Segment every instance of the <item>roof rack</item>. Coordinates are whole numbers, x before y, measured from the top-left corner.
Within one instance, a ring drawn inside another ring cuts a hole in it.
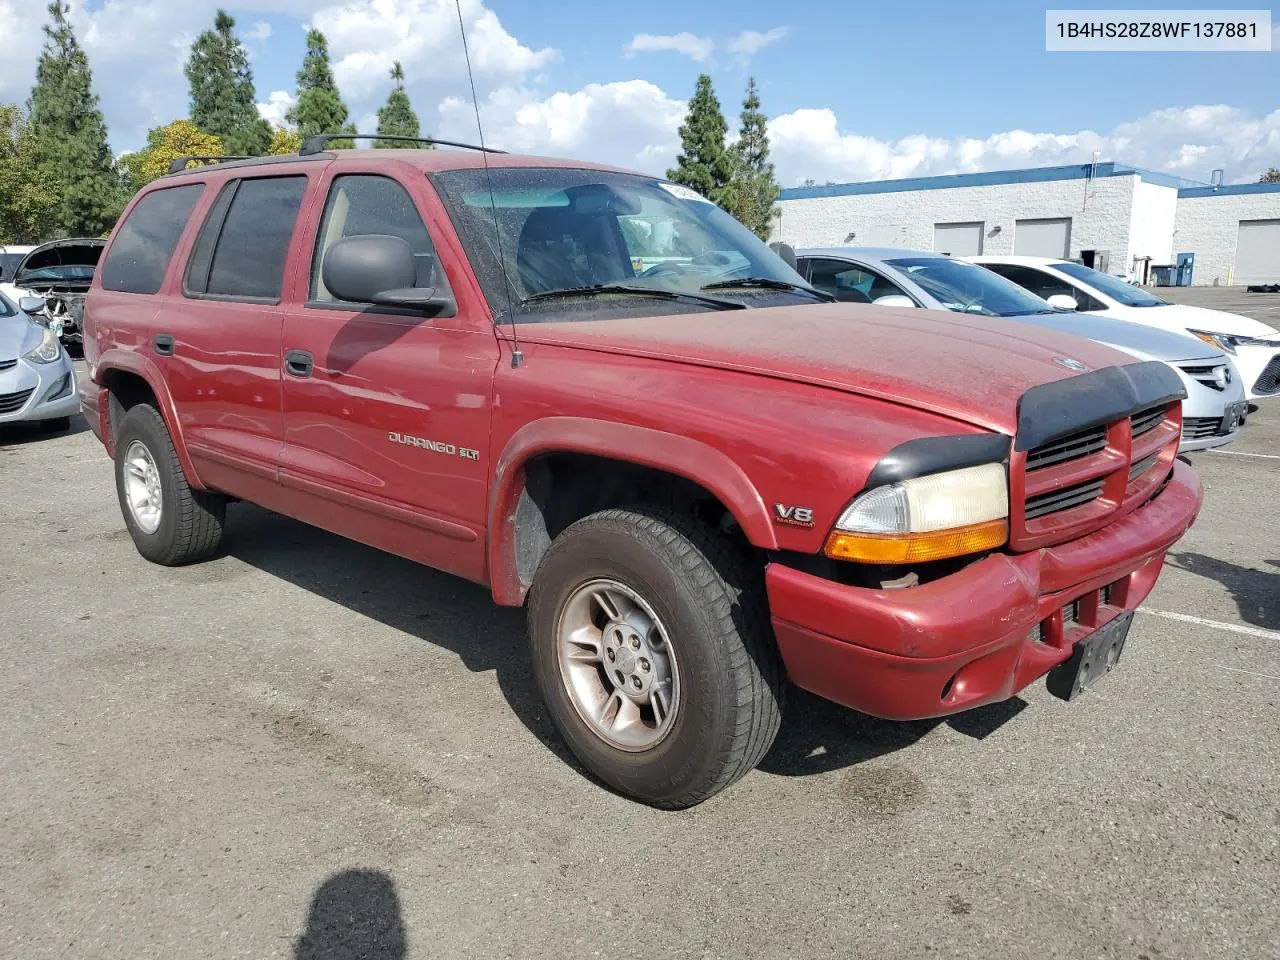
[[[167,173],[172,174],[185,170],[190,162],[212,163],[252,159],[248,156],[218,155],[220,156],[187,156],[179,157],[171,161]]]
[[[394,135],[370,134],[327,133],[310,136],[306,139],[299,151],[299,156],[305,157],[324,151],[328,143],[333,140],[373,139],[378,140],[432,144],[479,151],[495,154],[505,154],[506,151],[488,147],[434,138],[413,137]]]

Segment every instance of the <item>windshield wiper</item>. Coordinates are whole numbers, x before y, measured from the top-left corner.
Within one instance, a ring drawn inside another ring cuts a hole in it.
[[[720,281],[705,285],[699,288],[704,291],[722,289],[745,288],[757,288],[808,293],[825,302],[837,302],[836,297],[823,291],[807,286],[792,283],[787,281],[764,277],[744,277]]]
[[[527,296],[519,302],[522,306],[528,303],[561,298],[583,298],[601,295],[624,294],[643,296],[665,300],[694,302],[721,310],[746,308],[746,304],[697,294],[655,288],[609,283],[546,291]]]

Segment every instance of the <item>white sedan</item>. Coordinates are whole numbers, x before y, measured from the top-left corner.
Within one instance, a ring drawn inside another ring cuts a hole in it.
[[[982,255],[965,258],[996,272],[1046,300],[1056,296],[1069,296],[1075,301],[1077,310],[1192,335],[1230,354],[1245,386],[1249,401],[1280,394],[1280,332],[1256,320],[1235,314],[1188,305],[1168,303],[1141,288],[1074,262],[1042,257]]]

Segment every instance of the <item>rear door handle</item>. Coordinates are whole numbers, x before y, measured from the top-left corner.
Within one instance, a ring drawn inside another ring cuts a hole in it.
[[[154,349],[157,354],[167,356],[172,356],[175,351],[175,345],[174,336],[167,334],[157,334],[154,338]]]
[[[308,350],[288,350],[285,355],[285,371],[295,377],[303,378],[311,376],[314,368],[314,362],[312,354]]]

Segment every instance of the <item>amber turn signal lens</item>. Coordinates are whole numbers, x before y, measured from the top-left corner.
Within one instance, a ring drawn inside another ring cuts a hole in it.
[[[894,565],[943,559],[985,551],[1002,546],[1008,539],[1008,522],[1006,517],[963,527],[926,533],[882,534],[857,533],[835,530],[829,535],[824,548],[825,554],[833,559]]]

